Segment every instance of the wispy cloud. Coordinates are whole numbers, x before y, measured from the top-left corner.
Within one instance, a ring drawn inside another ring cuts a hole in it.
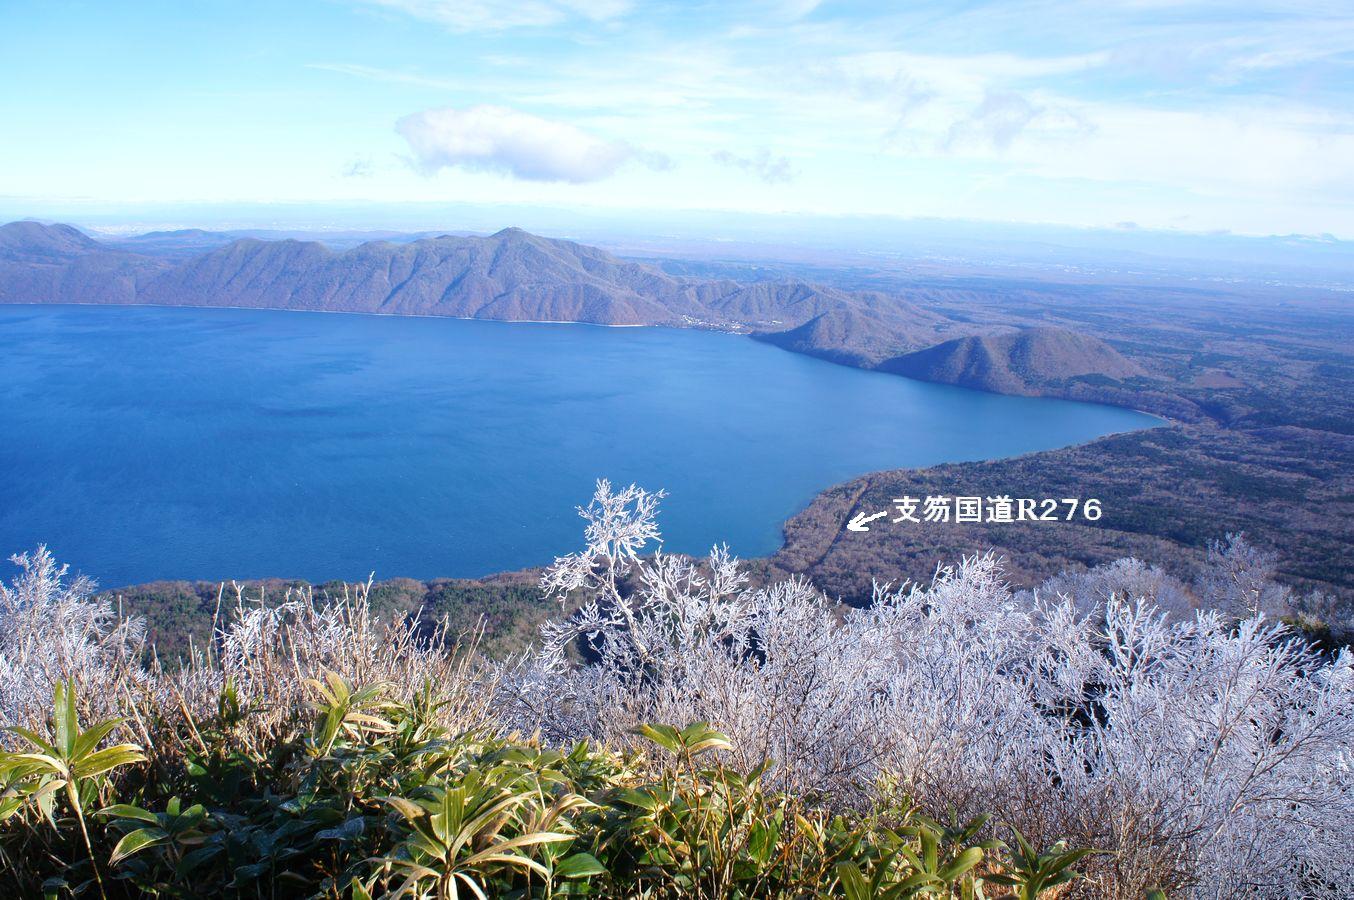
[[[130,103],[119,79],[103,78],[94,58],[82,57],[52,76],[68,93],[67,131],[52,131],[48,93],[15,96],[5,112],[13,127],[46,138],[0,144],[0,181],[19,179],[44,195],[344,197],[570,203],[663,210],[693,207],[1040,219],[1109,225],[1130,219],[1142,225],[1354,233],[1354,6],[1334,0],[945,0],[885,3],[748,0],[648,3],[626,0],[336,0],[296,8],[293,27],[251,31],[259,53],[225,83],[210,69],[188,69],[109,46],[125,75],[182,85]],[[159,15],[91,9],[65,28],[91,43],[122,17],[152,29],[202,21],[189,3]],[[17,17],[15,72],[60,32],[37,17]],[[99,165],[72,165],[85,129],[81,121],[127,138]],[[177,120],[199,164],[168,152],[157,128]],[[216,37],[186,27],[184,41],[207,44]],[[311,63],[306,78],[296,79],[297,59]],[[431,183],[415,171],[448,174]]]
[[[357,0],[362,4],[401,13],[440,25],[457,32],[503,30],[526,27],[537,28],[557,25],[576,19],[598,22],[620,17],[631,9],[630,0]]]
[[[373,174],[374,168],[374,163],[370,157],[359,157],[350,161],[343,169],[341,173],[344,178],[369,178]]]
[[[767,148],[762,148],[752,155],[742,156],[723,149],[712,152],[711,157],[717,163],[745,172],[768,184],[788,183],[794,180],[795,173],[788,158],[784,156],[775,156]]]
[[[941,147],[948,149],[965,140],[975,138],[990,142],[995,149],[1004,150],[1044,111],[1019,93],[993,91],[988,93],[981,104],[968,116],[952,124],[943,139]]]
[[[572,125],[497,106],[476,106],[463,109],[449,108],[431,109],[400,118],[395,129],[408,143],[419,169],[430,174],[447,167],[495,172],[530,181],[581,183],[599,181],[612,175],[625,163],[633,159],[654,169],[668,166],[666,156],[639,151],[628,143],[600,138]]]
[[[336,63],[308,63],[306,68],[343,74],[374,81],[451,90],[461,89],[465,86],[463,82],[427,76],[417,73],[364,65]]]
[[[482,68],[469,96],[517,108],[543,110],[590,136],[606,135],[605,170],[642,161],[631,147],[661,148],[670,161],[709,160],[737,176],[705,183],[675,177],[653,191],[688,202],[726,203],[747,185],[745,201],[765,203],[757,184],[792,185],[776,201],[822,208],[874,208],[888,193],[915,210],[918,191],[1022,205],[1054,184],[1074,185],[1080,209],[1105,202],[1104,222],[1139,216],[1153,222],[1226,196],[1229,209],[1281,200],[1286,205],[1354,197],[1339,183],[1352,166],[1339,159],[1354,127],[1348,104],[1350,57],[1335,51],[1351,34],[1352,17],[1320,3],[1298,9],[1269,0],[1243,8],[1206,1],[1163,5],[1152,0],[1092,4],[1087,0],[1016,0],[956,8],[937,1],[869,11],[837,4],[754,2],[709,8],[709,17],[675,28],[665,12],[640,4],[595,30],[551,32],[575,36],[548,58],[549,78],[521,65]],[[1149,194],[1161,213],[1116,204]],[[775,134],[775,151],[759,148],[766,134]]]

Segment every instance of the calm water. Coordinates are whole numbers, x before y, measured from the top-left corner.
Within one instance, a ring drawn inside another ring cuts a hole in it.
[[[304,577],[470,576],[540,564],[579,546],[581,523],[574,511],[600,476],[670,491],[661,519],[669,549],[697,553],[724,539],[742,556],[765,554],[780,546],[780,524],[826,486],[872,470],[1014,455],[1155,424],[1151,417],[1111,407],[983,394],[835,366],[743,338],[706,332],[231,310],[13,306],[0,308],[0,548],[6,554],[46,542],[63,561],[110,587],[161,578]]]

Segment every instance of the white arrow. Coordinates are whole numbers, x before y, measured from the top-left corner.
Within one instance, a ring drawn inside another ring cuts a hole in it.
[[[858,514],[849,521],[847,525],[848,530],[856,532],[869,532],[868,523],[881,518],[887,515],[887,512],[880,512],[868,516],[863,512]]]

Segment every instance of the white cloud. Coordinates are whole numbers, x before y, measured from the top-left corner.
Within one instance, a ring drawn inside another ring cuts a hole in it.
[[[414,73],[363,65],[335,63],[312,63],[305,67],[310,69],[333,72],[370,80],[391,83],[434,88],[444,90],[456,90],[465,88],[465,83],[452,80],[429,77]]]
[[[711,158],[719,164],[738,169],[754,176],[767,184],[788,183],[794,179],[795,173],[788,158],[784,156],[773,156],[768,149],[764,148],[749,156],[738,155],[725,150],[718,150],[711,154]]]
[[[358,157],[350,161],[343,169],[341,173],[345,178],[368,178],[373,174],[374,166],[372,159],[369,157]]]
[[[1096,128],[1069,141],[1050,134],[1032,133],[1013,147],[1007,157],[1018,170],[1044,177],[1158,185],[1197,196],[1227,197],[1253,203],[1300,199],[1349,202],[1354,181],[1354,120],[1336,120],[1290,108],[1220,108],[1213,111],[1167,111],[1131,106],[1101,105],[1087,111]]]
[[[958,151],[979,152],[990,149],[1000,155],[1028,132],[1036,132],[1041,138],[1065,141],[1078,141],[1094,135],[1095,127],[1080,109],[1072,105],[1049,105],[1049,101],[1036,102],[1023,94],[993,88],[988,90],[981,101],[966,115],[953,121],[936,145],[941,152],[949,153]]]
[[[597,22],[613,19],[626,14],[631,8],[630,0],[358,0],[365,4],[399,12],[444,26],[453,31],[503,30],[520,27],[542,27],[561,24],[577,18]]]
[[[1045,111],[1022,95],[1012,92],[990,91],[979,106],[968,116],[952,124],[941,143],[942,148],[949,149],[967,139],[988,140],[995,149],[1002,150],[1008,148],[1014,140]]]
[[[566,123],[549,120],[504,107],[476,106],[463,109],[449,108],[432,109],[406,116],[398,121],[395,129],[408,143],[420,168],[429,174],[447,166],[497,172],[530,181],[582,183],[598,181],[615,173],[620,166],[633,158],[652,168],[664,168],[667,158],[638,151],[627,143],[602,139]]]

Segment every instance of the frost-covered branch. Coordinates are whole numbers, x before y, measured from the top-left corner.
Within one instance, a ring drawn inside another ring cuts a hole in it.
[[[656,538],[656,497],[632,486],[617,494],[604,482],[588,512],[587,549],[558,561],[542,582],[556,597],[583,595],[580,611],[546,626],[543,643],[504,683],[501,713],[512,727],[541,731],[559,743],[586,737],[622,743],[644,721],[710,721],[731,737],[748,765],[771,758],[777,783],[799,790],[826,792],[842,803],[867,803],[884,789],[912,796],[937,813],[991,811],[1041,840],[1071,834],[1079,843],[1116,851],[1092,869],[1098,897],[1140,897],[1148,887],[1167,886],[1199,896],[1339,896],[1354,880],[1354,862],[1335,845],[1354,828],[1354,683],[1349,652],[1323,659],[1258,611],[1279,600],[1265,570],[1266,558],[1235,538],[1209,556],[1219,571],[1198,590],[1219,598],[1223,611],[1195,611],[1185,584],[1135,559],[1053,583],[1036,595],[1013,593],[995,556],[977,556],[940,571],[929,585],[879,589],[867,609],[841,609],[800,578],[750,589],[735,559],[719,547],[703,562],[641,550]]]

